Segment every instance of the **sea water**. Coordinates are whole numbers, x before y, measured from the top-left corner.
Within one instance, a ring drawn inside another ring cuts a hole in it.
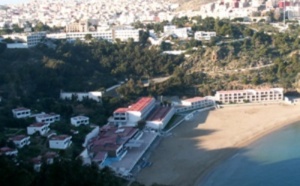
[[[201,184],[201,186],[300,186],[300,122],[297,122],[265,136],[251,144],[248,147],[241,149],[234,155],[218,166],[210,173],[206,177]]]

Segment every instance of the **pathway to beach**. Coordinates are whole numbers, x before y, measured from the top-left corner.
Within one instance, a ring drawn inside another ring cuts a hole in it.
[[[263,105],[259,106],[247,106],[229,107],[216,110],[206,111],[195,115],[190,121],[186,121],[172,131],[173,135],[164,138],[158,146],[153,152],[149,160],[154,164],[150,167],[145,168],[137,175],[137,181],[149,185],[155,183],[179,186],[198,185],[201,177],[215,166],[222,162],[226,158],[230,157],[238,150],[246,150],[245,146],[259,137],[296,121],[300,121],[300,106],[284,105]]]

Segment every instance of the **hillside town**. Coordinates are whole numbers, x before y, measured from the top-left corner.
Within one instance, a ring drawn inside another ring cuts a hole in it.
[[[191,118],[191,113],[209,109],[216,109],[220,108],[220,104],[247,104],[256,103],[260,104],[277,103],[296,104],[298,100],[289,100],[283,96],[283,88],[270,88],[268,89],[255,89],[239,90],[217,91],[215,96],[197,97],[181,100],[174,100],[170,102],[172,104],[164,104],[152,97],[143,97],[127,107],[118,108],[114,111],[112,116],[108,119],[108,123],[102,126],[91,126],[91,132],[87,134],[82,145],[84,149],[78,156],[83,160],[83,164],[87,164],[96,163],[100,169],[108,166],[119,175],[125,178],[130,178],[140,170],[156,162],[148,162],[144,155],[149,152],[149,148],[159,141],[164,136],[168,136],[172,129],[177,125]],[[13,142],[16,148],[4,147],[0,149],[2,155],[14,156],[18,156],[18,150],[31,145],[31,140],[35,141],[41,137],[45,138],[48,143],[44,153],[36,157],[32,157],[31,161],[36,171],[40,171],[42,163],[42,158],[46,158],[46,163],[52,163],[54,158],[59,158],[58,150],[67,150],[72,144],[72,135],[68,135],[52,130],[52,124],[61,120],[60,114],[51,113],[32,113],[30,108],[19,107],[12,110],[12,117],[23,120],[27,118],[35,118],[35,121],[26,127],[26,134],[19,134],[15,136],[11,136],[7,140]],[[90,125],[89,117],[81,116],[70,117],[70,126],[78,127]],[[60,99],[68,99],[65,96]],[[75,92],[72,96],[77,96]],[[60,125],[66,125],[61,122]],[[74,135],[78,134],[74,131]]]
[[[193,141],[206,141],[202,137],[210,133],[222,133],[222,121],[216,122],[219,128],[201,128],[210,112],[219,112],[222,119],[228,117],[221,111],[227,108],[235,108],[234,112],[251,116],[263,107],[270,108],[272,112],[280,107],[284,116],[291,107],[292,116],[297,115],[300,98],[299,32],[300,4],[297,0],[220,0],[204,4],[192,11],[181,11],[179,3],[143,0],[133,1],[108,1],[88,0],[84,1],[62,0],[32,0],[27,3],[12,5],[0,5],[0,64],[3,69],[0,74],[0,157],[8,158],[18,165],[24,164],[32,169],[34,174],[45,173],[45,167],[61,161],[77,160],[84,167],[91,167],[101,171],[109,168],[115,176],[129,182],[150,180],[141,177],[151,168],[159,170],[155,152],[158,147],[161,153],[166,146],[159,146],[162,141],[181,139],[172,148],[179,150],[187,148],[180,142],[192,142],[193,148],[200,151],[206,148]],[[196,127],[189,125],[189,131],[178,132],[178,128],[194,122],[193,118],[200,119]],[[224,141],[220,148],[229,148],[230,140],[223,140],[222,136],[214,141]],[[238,116],[232,120],[243,129],[251,132],[247,127],[252,124],[240,125]],[[233,144],[237,145],[245,140],[237,135],[232,137]],[[173,153],[170,162],[187,161],[188,158],[177,158]],[[174,176],[171,180],[175,182],[181,176]],[[209,157],[201,154],[199,159]],[[174,163],[175,169],[182,169]],[[259,129],[268,127],[254,126]],[[240,106],[243,112],[239,113]],[[230,137],[231,133],[225,130]],[[191,152],[183,152],[187,155]]]

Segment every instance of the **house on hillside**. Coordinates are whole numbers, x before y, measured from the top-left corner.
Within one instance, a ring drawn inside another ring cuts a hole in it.
[[[71,124],[76,127],[80,126],[81,125],[88,125],[89,123],[89,117],[83,116],[75,116],[77,117],[73,117],[69,120],[71,120]]]
[[[22,148],[26,145],[29,145],[30,143],[30,137],[25,135],[19,135],[15,136],[8,139],[10,140],[15,144],[17,148]]]
[[[50,129],[49,126],[51,124],[47,123],[39,122],[41,123],[34,123],[28,126],[27,129],[27,134],[30,135],[35,134],[37,131],[40,135],[44,135],[48,132],[49,132]]]
[[[71,138],[72,140],[72,136],[64,135],[56,135],[51,137],[50,136],[49,143],[49,147],[52,149],[59,149],[64,150],[68,148],[72,143]]]
[[[57,121],[60,121],[60,115],[58,114],[52,113],[48,113],[50,114],[42,114],[36,115],[36,122],[40,122],[41,124],[41,122],[49,124],[53,123]]]
[[[12,108],[12,112],[14,117],[19,119],[20,118],[26,118],[30,116],[31,114],[31,110],[27,108],[21,107],[13,109]]]

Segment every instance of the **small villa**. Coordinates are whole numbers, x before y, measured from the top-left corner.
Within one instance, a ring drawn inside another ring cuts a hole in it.
[[[50,124],[56,122],[56,121],[60,121],[60,116],[59,114],[51,113],[49,114],[40,114],[36,116],[36,122],[42,122]]]
[[[49,147],[52,149],[57,149],[64,150],[68,148],[72,143],[71,138],[72,140],[72,136],[66,135],[54,135],[56,136],[52,136],[49,141]]]
[[[71,124],[76,127],[80,126],[81,125],[88,125],[89,123],[89,117],[83,116],[75,116],[77,117],[73,117],[69,120],[71,120]]]
[[[41,122],[39,123],[34,123],[28,126],[27,129],[27,133],[28,135],[32,135],[36,133],[39,133],[41,135],[45,135],[50,129],[49,130],[49,125],[50,124]]]
[[[31,110],[27,108],[22,107],[18,107],[20,108],[12,109],[13,116],[18,119],[22,118],[26,118],[30,116],[31,114]]]
[[[14,145],[15,144],[17,148],[23,148],[25,146],[30,144],[30,137],[25,135],[17,135],[19,136],[15,136],[8,139],[12,141],[13,141]]]

